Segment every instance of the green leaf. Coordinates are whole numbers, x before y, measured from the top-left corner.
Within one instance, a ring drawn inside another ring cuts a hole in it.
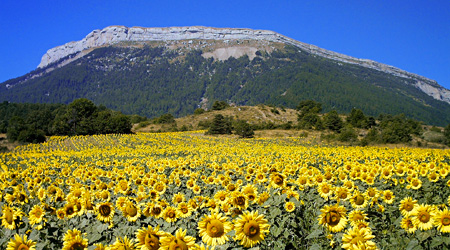
[[[93,233],[89,235],[88,236],[89,243],[90,241],[91,243],[96,241],[100,239],[101,238],[101,234],[97,233]]]
[[[314,239],[319,237],[323,232],[323,230],[321,229],[317,229],[315,230],[310,234],[305,238],[307,239]]]
[[[282,228],[274,226],[273,229],[272,231],[271,229],[272,234],[274,237],[278,237],[281,233],[283,230]]]
[[[450,237],[443,237],[443,242],[448,245],[450,245]]]
[[[310,250],[321,250],[322,249],[320,245],[316,243],[312,245],[311,246],[309,249]]]
[[[275,208],[271,210],[270,214],[272,218],[273,218],[281,214],[282,212],[279,208],[275,207]]]
[[[418,246],[419,243],[418,240],[414,239],[410,241],[406,247],[406,250],[411,250],[415,248],[417,246]]]
[[[427,232],[420,232],[416,234],[418,239],[419,239],[420,242],[422,242],[429,238],[431,235],[431,233]]]
[[[442,244],[443,244],[443,239],[440,237],[434,237],[432,240],[431,244],[431,248],[434,248]]]
[[[102,232],[108,229],[108,224],[101,224],[97,227],[97,231],[99,232]]]

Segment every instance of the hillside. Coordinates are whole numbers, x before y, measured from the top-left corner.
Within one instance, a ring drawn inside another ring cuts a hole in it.
[[[404,113],[409,117],[429,124],[444,126],[450,123],[450,106],[447,102],[448,91],[433,81],[395,68],[368,60],[358,59],[325,50],[290,39],[273,32],[261,32],[245,30],[196,29],[155,31],[128,29],[126,38],[121,27],[100,32],[94,32],[86,37],[83,43],[76,42],[52,49],[44,57],[39,68],[21,77],[7,81],[0,86],[0,101],[46,103],[69,103],[78,98],[87,98],[100,105],[129,114],[138,114],[151,118],[167,113],[180,117],[190,114],[198,107],[209,109],[216,99],[241,106],[248,105],[269,104],[294,108],[301,100],[310,99],[323,103],[325,112],[334,109],[342,113],[347,113],[356,106],[369,115],[376,116],[383,113],[396,114]]]

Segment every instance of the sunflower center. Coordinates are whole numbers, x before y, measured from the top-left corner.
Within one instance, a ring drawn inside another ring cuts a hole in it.
[[[175,218],[176,217],[176,213],[173,211],[169,211],[167,215],[169,218]]]
[[[236,204],[240,206],[246,205],[245,204],[245,197],[241,196],[240,196],[236,198]]]
[[[132,217],[136,216],[137,212],[137,211],[136,207],[132,204],[129,204],[127,207],[126,211],[128,212],[126,213]]]
[[[8,223],[8,224],[12,224],[13,220],[13,214],[11,210],[7,209],[5,212],[5,218]]]
[[[224,226],[222,222],[216,219],[212,219],[207,225],[207,232],[210,237],[221,237],[223,234],[224,236]]]
[[[29,250],[29,247],[26,245],[22,243],[18,246],[17,250]]]
[[[86,245],[85,247],[82,243],[79,242],[74,243],[73,245],[71,245],[69,249],[72,250],[81,250],[85,249]]]
[[[156,207],[152,209],[152,214],[155,215],[159,215],[161,212],[162,211],[160,207]]]
[[[339,213],[333,212],[335,211],[330,211],[330,212],[326,214],[326,223],[329,225],[334,226],[338,224],[339,224],[340,218],[340,217]]]
[[[259,225],[256,221],[252,220],[251,220],[245,224],[244,227],[244,231],[243,229],[244,234],[251,238],[255,237],[259,235],[260,229]]]
[[[41,218],[42,213],[43,212],[39,209],[38,208],[35,212],[35,217],[39,218],[40,216]]]
[[[183,207],[182,206],[181,211],[183,214],[187,214],[189,211],[187,207]]]
[[[411,212],[414,207],[413,204],[412,204],[408,202],[409,203],[405,203],[404,208],[405,210],[409,212],[410,210]]]
[[[184,241],[180,239],[176,239],[172,241],[169,246],[169,250],[188,250],[188,247]]]
[[[353,218],[356,222],[357,221],[364,220],[364,217],[360,214],[355,214]]]
[[[66,214],[68,215],[72,215],[74,212],[74,210],[72,206],[68,207],[66,210]]]
[[[359,195],[355,197],[355,204],[358,205],[362,205],[364,202],[364,197],[361,195]]]
[[[155,188],[158,192],[162,192],[164,188],[163,185],[159,185],[161,184],[155,186],[157,187]]]
[[[274,179],[274,183],[277,185],[282,185],[284,180],[283,179],[281,176],[277,175],[276,175]]]
[[[446,216],[447,217],[442,218],[441,223],[442,221],[442,225],[446,226],[450,225],[450,217]]]
[[[103,216],[109,216],[111,212],[111,209],[109,205],[101,205],[99,209],[100,214]]]
[[[25,201],[26,197],[24,194],[19,194],[18,199],[20,202],[21,202]]]
[[[107,200],[109,196],[107,192],[102,192],[102,198],[106,200],[106,198]]]
[[[430,214],[428,213],[422,212],[418,217],[421,222],[423,223],[427,223],[430,219]]]
[[[151,250],[155,250],[159,248],[160,244],[158,237],[153,234],[147,234],[144,239],[145,243],[144,243],[147,248]]]

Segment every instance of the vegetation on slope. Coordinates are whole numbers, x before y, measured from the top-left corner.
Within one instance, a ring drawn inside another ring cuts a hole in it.
[[[374,116],[384,113],[396,115],[402,113],[408,117],[430,124],[442,126],[450,122],[450,105],[432,98],[413,86],[410,80],[389,75],[382,72],[354,65],[340,63],[312,55],[295,47],[288,46],[271,52],[259,51],[253,61],[246,56],[237,59],[232,57],[224,61],[216,61],[202,57],[202,51],[198,50],[180,52],[160,47],[115,47],[111,46],[97,49],[65,66],[18,85],[27,76],[4,82],[15,87],[8,89],[3,86],[0,90],[0,101],[47,103],[69,103],[78,98],[88,98],[96,103],[127,114],[137,114],[152,118],[169,112],[176,117],[192,114],[198,107],[210,109],[215,101],[221,100],[238,105],[256,105],[262,103],[295,108],[300,100],[311,99],[323,103],[323,109],[328,112],[334,109],[340,113],[347,113],[354,107],[358,107],[366,114]],[[46,69],[38,69],[42,73]]]

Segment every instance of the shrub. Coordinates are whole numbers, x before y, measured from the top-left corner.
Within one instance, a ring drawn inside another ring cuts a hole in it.
[[[235,127],[235,133],[241,137],[242,138],[253,138],[254,136],[254,131],[250,124],[249,125],[246,121],[240,120],[236,122]]]

